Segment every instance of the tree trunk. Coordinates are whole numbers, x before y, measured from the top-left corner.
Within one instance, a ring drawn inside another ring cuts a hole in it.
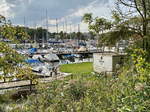
[[[144,45],[143,48],[144,50],[148,50],[148,42],[146,37],[147,33],[147,24],[148,26],[147,21],[147,12],[146,1],[144,0],[142,0],[143,14],[143,35],[144,39],[143,40]]]

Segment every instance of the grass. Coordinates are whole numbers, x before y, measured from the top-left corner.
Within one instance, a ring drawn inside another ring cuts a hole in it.
[[[93,72],[93,70],[92,63],[88,62],[84,62],[86,63],[71,64],[66,64],[61,66],[60,69],[61,72],[69,73],[76,74],[87,74]]]
[[[6,94],[4,96],[0,96],[1,101],[0,102],[0,111],[5,110],[7,110],[3,112],[9,112],[7,111],[9,110],[5,107],[8,106],[14,110],[9,111],[10,112],[63,112],[61,111],[68,112],[72,112],[70,111],[79,112],[136,112],[149,112],[150,108],[149,103],[150,105],[149,94],[149,88],[142,88],[141,87],[142,91],[135,91],[134,86],[135,82],[133,82],[133,76],[129,75],[128,77],[126,74],[127,70],[123,74],[116,78],[117,77],[106,77],[102,75],[94,75],[90,73],[93,72],[92,65],[92,63],[81,63],[79,64],[73,64],[63,65],[60,67],[60,71],[63,72],[71,73],[73,74],[67,77],[66,77],[62,80],[56,80],[52,82],[40,84],[37,87],[37,94],[33,94],[29,95],[27,99],[20,100],[20,99],[16,102],[10,100]],[[136,82],[137,84],[137,80],[135,80]],[[7,100],[9,101],[4,101]]]

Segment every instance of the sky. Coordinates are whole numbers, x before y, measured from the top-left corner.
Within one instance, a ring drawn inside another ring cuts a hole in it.
[[[80,24],[80,31],[83,32],[87,32],[88,28],[86,24],[81,21],[82,16],[86,13],[93,13],[94,18],[95,17],[104,17],[108,19],[112,18],[111,17],[111,11],[113,10],[114,4],[114,0],[0,0],[0,14],[5,16],[6,17],[11,20],[12,23],[16,25],[24,25],[24,24],[29,27],[42,27],[46,28],[47,23],[46,20],[48,21],[48,28],[50,32],[56,32],[56,17],[59,28],[58,27],[59,31],[63,30],[69,32],[78,31],[78,24]],[[67,23],[67,28],[66,26]]]

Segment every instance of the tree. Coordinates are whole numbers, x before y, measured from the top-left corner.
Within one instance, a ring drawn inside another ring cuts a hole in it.
[[[84,15],[82,19],[84,22],[89,24],[90,25],[93,21],[92,13],[88,13],[84,14]]]
[[[65,35],[63,31],[62,31],[59,33],[60,39],[64,39],[65,37]]]
[[[96,34],[99,39],[99,44],[101,44],[101,46],[104,46],[101,40],[104,38],[100,35],[102,34],[106,31],[111,29],[112,25],[111,22],[104,18],[98,18],[100,17],[93,18],[91,13],[88,13],[84,14],[84,15],[82,19],[84,22],[88,24],[89,30],[90,31]]]
[[[144,50],[148,50],[149,48],[148,41],[149,37],[148,39],[149,32],[148,31],[148,23],[150,20],[150,1],[148,0],[117,0],[116,7],[117,5],[116,9],[118,10],[116,10],[122,19],[123,20],[131,20],[129,19],[137,17],[138,19],[138,21],[136,21],[136,24],[139,24],[140,21],[141,25],[138,29],[133,26],[134,25],[129,25],[130,27],[128,28],[133,29],[134,29],[135,32],[140,32],[140,35],[143,41],[143,48]],[[123,10],[126,9],[125,11]]]
[[[4,79],[4,82],[6,82],[6,77],[11,73],[13,74],[17,69],[17,64],[22,62],[23,60],[21,56],[14,50],[9,47],[6,43],[2,42],[0,42],[0,51],[1,55],[0,60],[0,71],[4,72],[3,73],[3,77],[0,77]]]
[[[127,41],[131,40],[135,42],[136,41],[141,40],[141,22],[138,16],[137,18],[136,16],[132,18],[129,18],[128,20],[121,17],[119,13],[117,11],[113,11],[112,14],[112,20],[113,20],[111,25],[112,25],[111,31],[110,29],[109,31],[102,34],[100,35],[103,37],[102,42],[103,42],[108,46],[112,46],[116,45],[116,43],[120,42],[122,40],[129,40]]]
[[[28,65],[24,63],[24,61],[25,57],[21,55],[15,50],[11,48],[8,44],[8,43],[1,41],[0,42],[0,70],[3,74],[4,75],[0,77],[3,78],[5,83],[7,81],[6,78],[8,79],[9,78],[10,80],[14,78],[18,78],[22,79],[24,77],[19,77],[21,76],[19,75],[24,76],[28,77],[31,81],[30,75],[33,76],[33,73],[31,72],[29,72],[29,69],[25,69],[28,68]],[[13,42],[18,42],[18,40],[17,38],[21,38],[19,40],[21,40],[26,38],[29,36],[26,36],[27,34],[21,30],[19,30],[14,27],[13,27],[11,23],[4,18],[6,17],[0,16],[0,34],[2,38],[3,36],[3,38],[11,40]],[[28,75],[26,74],[24,73],[28,73]],[[31,71],[31,68],[30,70]]]

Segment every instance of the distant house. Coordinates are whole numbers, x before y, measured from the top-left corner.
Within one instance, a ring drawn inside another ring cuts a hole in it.
[[[100,73],[106,73],[111,74],[121,67],[123,65],[124,61],[126,55],[121,54],[109,53],[94,53],[93,56],[93,68],[95,72]]]

